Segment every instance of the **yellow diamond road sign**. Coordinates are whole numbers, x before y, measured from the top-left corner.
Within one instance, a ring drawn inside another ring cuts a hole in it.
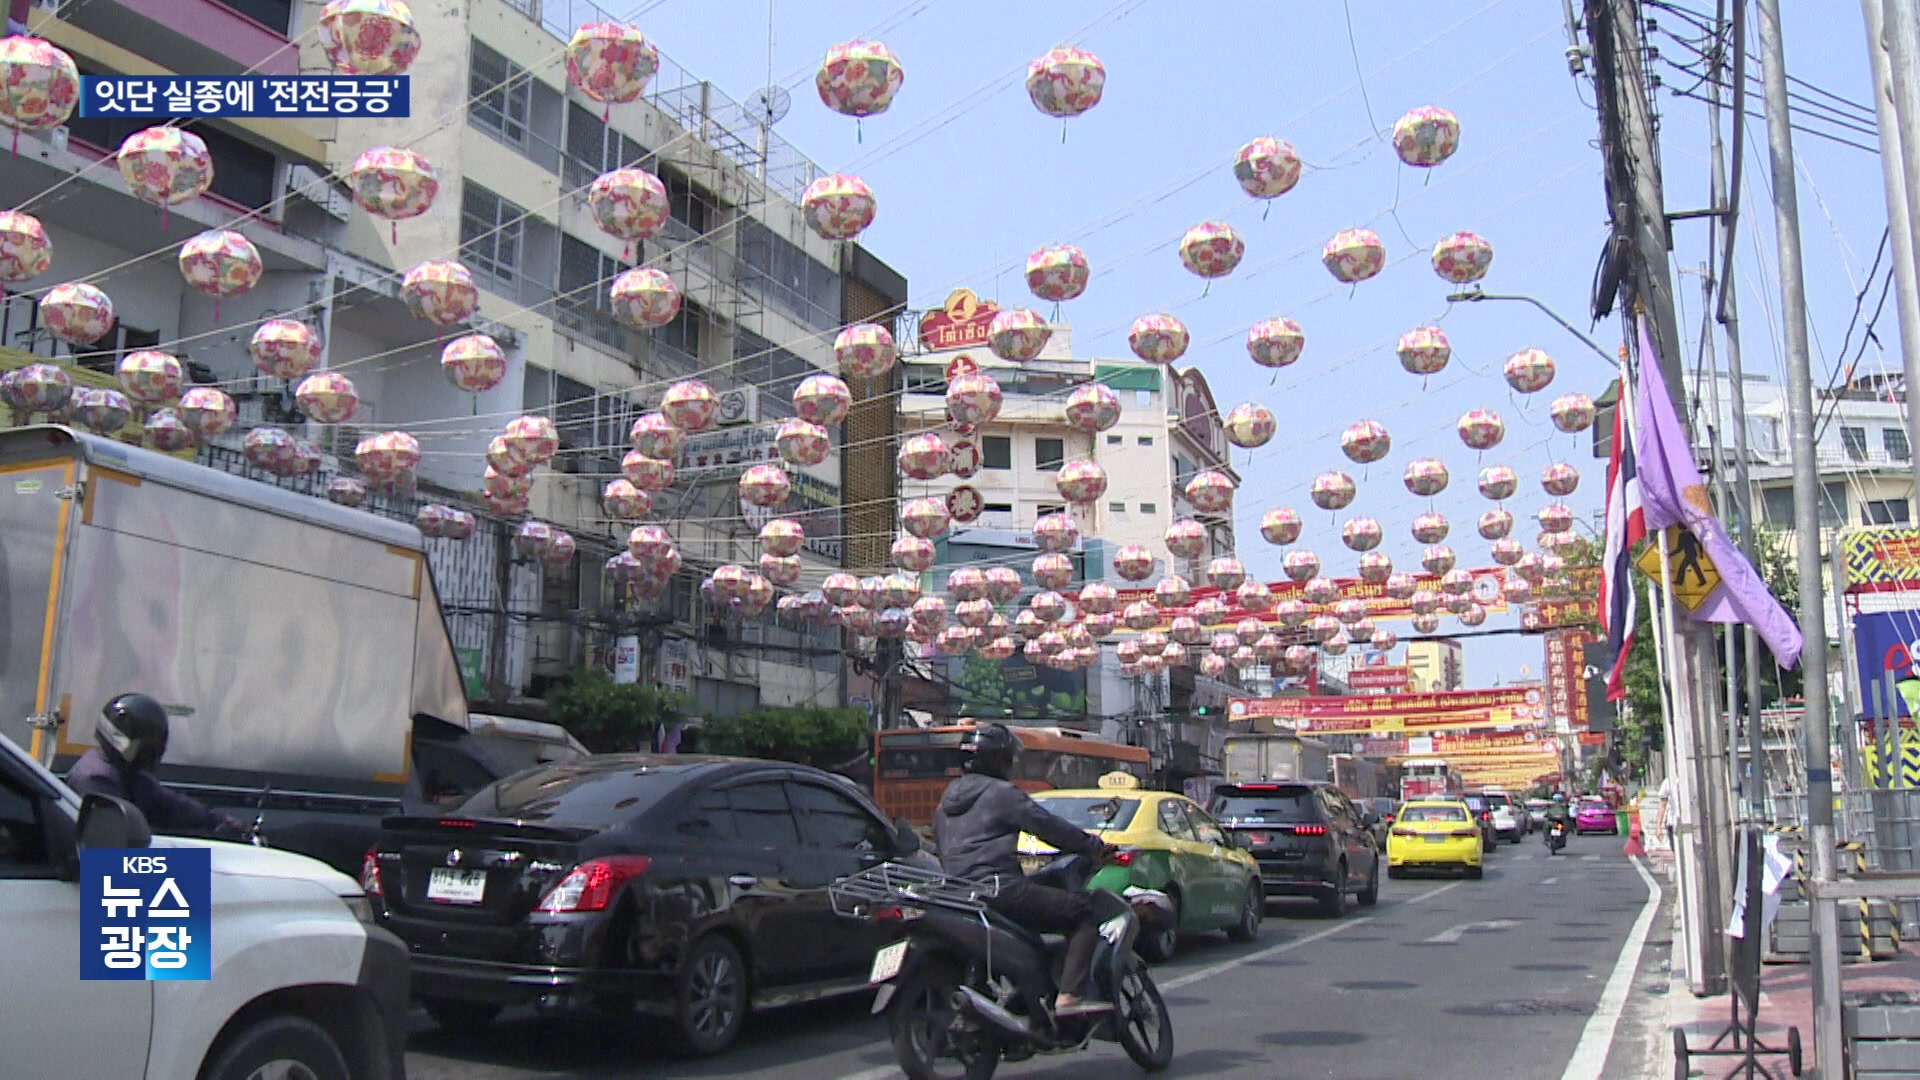
[[[1650,579],[1663,585],[1674,598],[1689,611],[1697,611],[1720,585],[1721,579],[1717,569],[1696,537],[1676,524],[1666,529],[1667,562],[1672,581],[1662,581],[1660,548],[1657,542],[1649,544],[1635,562],[1636,567]]]

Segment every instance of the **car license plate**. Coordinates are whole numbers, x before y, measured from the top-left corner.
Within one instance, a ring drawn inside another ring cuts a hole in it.
[[[447,903],[466,904],[478,904],[483,902],[486,879],[486,871],[438,868],[431,871],[426,894],[429,900]]]
[[[907,949],[907,942],[901,941],[887,946],[877,952],[870,974],[869,985],[889,981],[898,975],[902,967]]]
[[[1443,842],[1447,837],[1442,834],[1426,834],[1424,838],[1426,842],[1433,843]]]

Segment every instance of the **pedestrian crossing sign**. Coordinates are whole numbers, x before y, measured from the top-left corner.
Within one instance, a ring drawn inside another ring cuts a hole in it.
[[[1665,530],[1668,568],[1672,581],[1663,580],[1659,543],[1649,543],[1635,562],[1635,566],[1650,579],[1660,584],[1689,612],[1697,611],[1721,584],[1720,575],[1704,548],[1693,534],[1680,526],[1674,525]]]

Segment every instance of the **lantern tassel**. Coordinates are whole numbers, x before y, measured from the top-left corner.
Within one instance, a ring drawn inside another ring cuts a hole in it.
[[[213,300],[212,310],[213,320],[217,325],[220,321],[220,298],[217,294]]]
[[[1211,279],[1208,279],[1206,283],[1203,287],[1203,292],[1202,297],[1203,299],[1210,294],[1211,283]]]
[[[863,144],[863,122],[860,118],[856,118],[856,140],[857,144]]]
[[[603,111],[602,118],[603,124],[610,124],[610,101],[608,102],[603,102]]]
[[[1062,127],[1062,136],[1061,141],[1063,145],[1067,143],[1067,125],[1065,120],[1063,118]]]
[[[161,205],[161,212],[160,225],[163,235],[168,225],[168,206],[164,201]]]
[[[1265,205],[1262,216],[1262,220],[1265,221],[1270,214],[1272,206],[1271,200],[1268,200]]]
[[[12,155],[18,157],[18,147],[19,131],[16,127],[12,134]]]
[[[394,245],[397,245],[397,221],[390,221],[391,241]]]

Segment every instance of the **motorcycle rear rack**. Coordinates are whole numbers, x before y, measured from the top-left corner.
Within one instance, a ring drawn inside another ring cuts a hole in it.
[[[973,913],[985,912],[988,901],[998,895],[998,881],[974,881],[952,877],[911,865],[889,862],[841,879],[828,887],[829,898],[836,914],[856,918],[871,918],[874,908],[887,906],[920,908],[933,907]]]

